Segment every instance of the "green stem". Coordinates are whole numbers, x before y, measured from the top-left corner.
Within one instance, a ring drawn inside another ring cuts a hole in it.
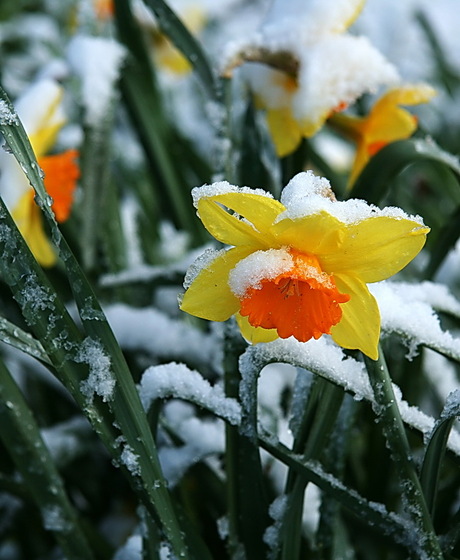
[[[400,474],[401,487],[405,501],[404,505],[414,524],[414,531],[418,531],[417,544],[429,560],[442,560],[443,557],[437,537],[434,531],[432,520],[412,458],[411,452],[404,426],[397,403],[392,384],[382,349],[380,348],[378,361],[372,360],[365,355],[364,358],[370,381],[374,394],[375,403],[374,407],[378,418],[382,424],[387,443]]]
[[[232,558],[243,546],[247,558],[254,560],[266,560],[266,547],[263,540],[264,533],[269,523],[268,504],[263,481],[263,476],[257,437],[257,380],[260,370],[257,366],[245,369],[243,379],[241,379],[239,368],[239,358],[247,346],[232,321],[227,327],[225,343],[225,385],[227,397],[240,398],[242,409],[242,420],[240,428],[227,426],[226,462],[228,491],[229,543]],[[245,386],[243,399],[241,388]]]

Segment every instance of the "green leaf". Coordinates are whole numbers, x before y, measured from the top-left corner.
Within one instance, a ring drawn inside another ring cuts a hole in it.
[[[157,17],[159,26],[163,33],[173,42],[176,47],[189,61],[210,98],[215,101],[220,102],[222,98],[222,91],[220,82],[199,42],[192,35],[170,7],[162,0],[146,0],[146,3],[152,10]]]
[[[428,507],[432,515],[434,514],[440,472],[443,460],[446,450],[447,441],[454,422],[456,417],[460,416],[460,393],[456,391],[449,395],[445,403],[444,408],[430,436],[425,452],[423,460],[420,478],[421,484]]]
[[[0,217],[2,228],[0,247],[3,256],[0,260],[0,270],[19,304],[24,315],[42,344],[64,383],[87,416],[153,517],[159,519],[174,551],[179,556],[188,554],[160,466],[153,437],[135,385],[120,348],[90,285],[58,228],[31,145],[18,118],[16,123],[0,121],[0,128],[7,144],[23,169],[36,193],[36,201],[41,208],[51,230],[52,239],[62,259],[86,335],[84,340],[46,276],[36,262],[0,198]],[[102,375],[99,395],[82,394],[82,385],[85,381],[87,389],[97,389],[97,380]],[[0,88],[0,98],[13,110],[6,94]],[[88,383],[92,375],[96,384]],[[105,391],[109,382],[110,392]]]
[[[23,352],[41,361],[47,365],[51,365],[51,361],[45,351],[41,343],[28,333],[7,320],[6,318],[0,316],[0,340],[5,343],[10,345]]]
[[[0,420],[2,427],[0,431],[0,437],[17,468],[25,485],[33,497],[42,515],[44,527],[53,533],[67,558],[74,560],[89,560],[94,558],[86,539],[80,527],[77,515],[66,494],[63,482],[50,454],[42,439],[38,426],[22,394],[0,358]]]
[[[361,198],[377,205],[385,195],[397,175],[409,165],[422,161],[426,161],[447,166],[460,181],[460,165],[458,159],[451,154],[443,150],[431,139],[425,139],[411,138],[411,139],[392,142],[379,151],[370,160],[359,176],[348,195],[349,198]]]

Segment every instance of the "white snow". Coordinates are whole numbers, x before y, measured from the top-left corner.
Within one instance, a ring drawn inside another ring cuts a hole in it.
[[[109,356],[105,354],[101,342],[88,337],[86,337],[78,349],[73,359],[78,363],[84,363],[88,365],[89,369],[89,374],[87,378],[80,383],[80,390],[87,398],[89,402],[92,402],[95,393],[102,398],[104,402],[111,401],[116,382],[111,369],[111,361]]]
[[[207,334],[181,320],[173,319],[156,309],[152,308],[136,308],[120,303],[106,307],[104,311],[109,322],[122,348],[126,350],[146,352],[150,355],[165,360],[187,360],[197,365],[210,367],[217,371],[221,369],[222,352],[216,337],[211,334]]]
[[[454,338],[450,332],[442,330],[439,319],[430,303],[432,301],[448,310],[454,298],[445,290],[441,288],[437,289],[431,282],[415,285],[384,281],[369,286],[372,294],[376,297],[381,313],[381,324],[383,332],[400,334],[403,341],[409,346],[409,357],[415,355],[418,345],[425,345],[460,362],[460,338]]]
[[[110,105],[115,95],[115,83],[118,78],[126,52],[124,47],[113,39],[83,35],[76,35],[70,42],[67,51],[69,62],[82,81],[82,101],[85,108],[85,120],[88,125],[94,126],[106,117],[110,109]]]
[[[262,288],[262,281],[267,280],[274,279],[282,273],[287,272],[293,268],[294,264],[293,258],[287,249],[270,249],[265,251],[256,251],[247,257],[238,262],[234,268],[230,271],[228,282],[231,290],[238,298],[243,298],[250,287],[257,290]]]
[[[294,220],[324,211],[346,224],[353,224],[372,217],[384,216],[399,219],[405,219],[415,221],[414,229],[423,225],[423,219],[419,216],[409,215],[398,207],[387,207],[381,209],[360,199],[349,199],[345,201],[339,201],[333,200],[327,196],[327,190],[330,185],[327,179],[316,177],[312,171],[298,173],[293,177],[282,191],[281,202],[286,206],[287,210],[277,216],[277,222],[287,218]]]
[[[18,124],[18,119],[17,115],[8,105],[4,100],[0,100],[0,124],[5,125],[14,125]]]
[[[270,198],[274,198],[271,194],[264,190],[259,188],[254,189],[247,187],[239,187],[232,185],[226,181],[217,181],[210,185],[204,185],[200,187],[196,187],[192,189],[193,206],[197,207],[199,201],[203,198],[214,197],[231,193],[239,193],[254,194]]]
[[[173,363],[149,367],[144,373],[141,380],[139,391],[142,403],[145,409],[149,409],[153,401],[157,399],[171,397],[183,399],[194,403],[212,412],[216,415],[235,425],[240,422],[240,408],[238,403],[233,399],[226,397],[221,386],[217,385],[213,386],[196,371],[191,370],[183,364]]]

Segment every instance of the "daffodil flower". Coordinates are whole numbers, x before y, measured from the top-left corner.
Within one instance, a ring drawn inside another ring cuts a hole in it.
[[[244,62],[242,70],[259,107],[266,109],[268,126],[278,155],[285,156],[295,149],[303,137],[310,137],[316,133],[332,113],[342,110],[365,92],[372,92],[378,87],[396,82],[399,78],[396,70],[363,36],[353,36],[344,32],[360,14],[364,0],[274,0],[265,20],[255,36],[236,49],[232,44],[227,55],[224,73],[228,75],[232,68]]]
[[[349,187],[353,184],[371,157],[389,143],[408,138],[413,134],[417,127],[417,118],[399,105],[414,105],[430,101],[436,93],[433,88],[425,84],[407,85],[388,90],[374,105],[366,117],[357,117],[344,114],[336,114],[331,119],[331,124],[353,140],[357,145],[356,154],[349,180]]]
[[[379,209],[360,200],[335,201],[327,180],[307,172],[295,176],[284,189],[279,202],[261,189],[239,188],[223,182],[194,189],[193,194],[198,215],[206,228],[218,241],[233,247],[213,253],[205,253],[189,270],[184,283],[186,290],[181,302],[181,309],[195,316],[214,321],[224,321],[235,315],[245,338],[254,344],[292,336],[303,342],[329,333],[335,342],[344,348],[360,350],[373,359],[377,359],[380,330],[380,316],[376,301],[368,290],[367,283],[381,281],[395,274],[408,264],[422,248],[429,230],[420,218],[409,216],[397,208]]]
[[[55,143],[57,135],[65,122],[65,116],[62,107],[63,90],[57,83],[49,79],[43,79],[32,85],[16,102],[16,109],[27,133],[38,162],[44,173],[44,182],[46,190],[54,201],[52,207],[58,221],[63,221],[68,218],[73,200],[73,194],[79,174],[79,169],[75,162],[78,155],[77,150],[68,150],[59,154],[47,155]],[[44,266],[52,266],[56,260],[56,255],[44,231],[40,210],[34,200],[34,192],[26,176],[12,155],[2,151],[0,155],[0,193],[11,213],[19,229],[37,260]]]

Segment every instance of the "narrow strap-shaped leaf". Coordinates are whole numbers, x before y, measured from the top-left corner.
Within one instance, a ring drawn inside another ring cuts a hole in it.
[[[349,198],[361,198],[377,205],[382,199],[391,185],[394,178],[409,165],[421,161],[428,161],[446,166],[454,173],[458,180],[460,176],[460,164],[456,157],[440,148],[433,140],[412,138],[411,139],[392,142],[376,153],[370,160],[358,178],[348,194]]]
[[[159,26],[163,32],[174,44],[189,61],[199,78],[209,97],[215,101],[220,101],[222,97],[221,86],[220,82],[199,42],[192,35],[170,7],[162,0],[146,0],[146,4],[150,7],[157,17]]]
[[[412,522],[418,529],[423,537],[420,538],[420,547],[426,557],[435,560],[443,560],[439,542],[434,531],[432,520],[412,458],[412,454],[394,393],[390,376],[387,368],[382,349],[379,347],[379,357],[377,361],[372,360],[364,355],[364,359],[374,393],[375,404],[374,409],[377,417],[382,425],[384,434],[394,462],[400,477],[401,489],[405,498],[406,510]]]
[[[247,558],[264,560],[266,556],[266,546],[262,538],[269,523],[268,508],[268,500],[265,492],[260,454],[255,427],[257,420],[257,382],[260,371],[257,367],[244,371],[244,379],[241,380],[239,369],[239,357],[246,346],[236,326],[230,323],[226,331],[224,369],[225,367],[225,387],[227,397],[240,397],[242,408],[242,422],[239,428],[227,424],[226,431],[226,459],[230,536],[230,547],[235,554],[239,545],[244,547]]]
[[[64,372],[66,384],[94,425],[98,423],[98,419],[113,416],[111,421],[102,422],[102,435],[105,443],[129,476],[131,483],[153,516],[158,516],[176,554],[187,558],[188,553],[160,466],[154,441],[135,385],[120,348],[90,285],[60,231],[51,208],[51,201],[45,190],[41,173],[28,138],[17,115],[15,119],[0,119],[0,128],[10,149],[26,174],[37,195],[36,199],[50,227],[53,240],[65,266],[68,278],[87,337],[76,350],[71,363],[60,332],[55,333],[57,323],[62,317],[66,318],[74,335],[71,340],[82,340],[63,305],[29,251],[1,199],[0,208],[5,230],[0,238],[0,243],[9,259],[1,258],[0,267],[13,292],[18,291],[23,311],[40,334],[39,338],[51,358],[57,354],[54,350],[55,339],[62,342],[56,346],[59,355],[57,367]],[[85,386],[86,390],[98,392],[98,396],[88,393],[83,395],[78,377],[65,375],[69,368],[86,364],[90,367],[90,373]],[[0,89],[0,97],[14,116],[14,110],[5,92]],[[32,277],[34,282],[34,298],[30,297],[30,287],[26,292],[24,286]],[[46,309],[46,317],[34,316],[37,304],[39,310]],[[117,438],[114,434],[114,423],[120,431]],[[35,302],[39,294],[42,301]],[[93,407],[96,401],[99,408]]]
[[[396,542],[410,547],[411,543],[407,536],[408,527],[405,520],[392,512],[388,512],[383,504],[370,502],[353,489],[349,489],[339,480],[325,471],[317,461],[304,461],[280,442],[274,442],[272,435],[259,434],[260,445],[273,456],[296,471],[321,489],[360,519],[366,520],[366,524],[371,524],[380,529],[382,533],[389,535]]]
[[[40,432],[32,413],[20,391],[2,360],[0,358],[0,420],[1,424],[0,437],[14,462],[24,482],[40,510],[43,520],[44,527],[53,533],[67,558],[74,560],[89,560],[94,557],[79,524],[77,515],[66,494],[62,480],[50,454],[41,437]]]
[[[51,361],[45,351],[41,343],[28,333],[7,320],[3,317],[0,317],[0,340],[37,359],[48,365],[51,365]]]
[[[420,478],[422,487],[428,507],[433,516],[435,504],[438,486],[439,476],[443,459],[445,454],[447,441],[454,422],[456,417],[460,415],[460,391],[455,391],[449,395],[447,399],[439,419],[434,427],[427,446],[423,460]]]

